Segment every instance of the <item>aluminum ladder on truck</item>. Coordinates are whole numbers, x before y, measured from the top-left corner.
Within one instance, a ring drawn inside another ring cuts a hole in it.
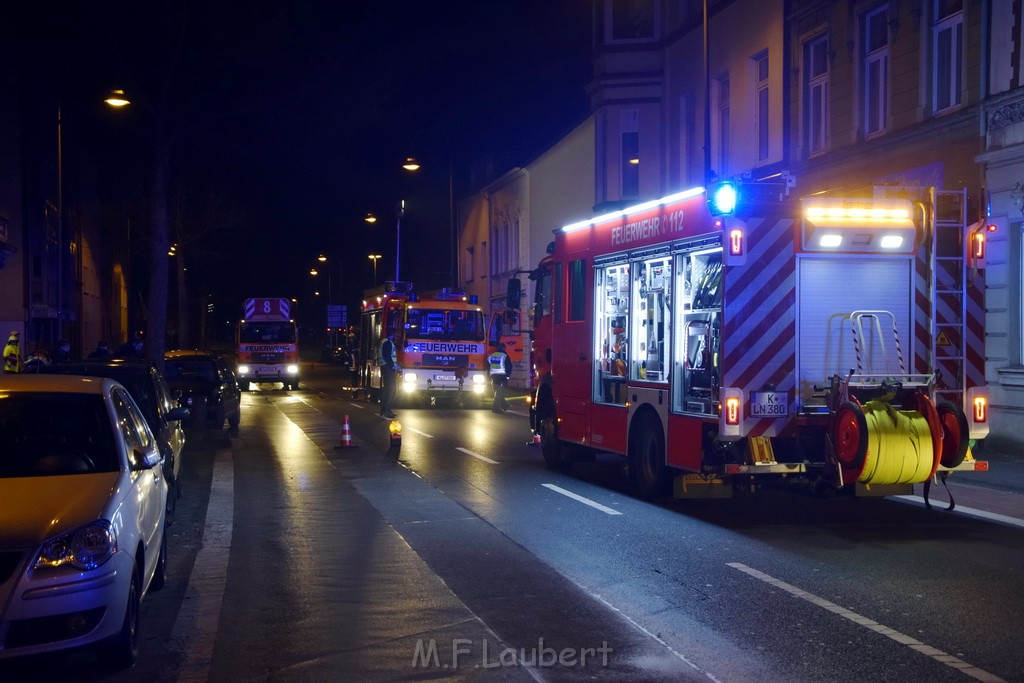
[[[962,407],[966,384],[967,342],[966,338],[968,265],[966,257],[967,213],[967,188],[959,190],[933,190],[929,209],[933,222],[931,250],[933,267],[930,286],[932,291],[930,317],[933,324],[933,337],[929,357],[930,366],[937,374],[935,390],[936,403],[947,401]]]

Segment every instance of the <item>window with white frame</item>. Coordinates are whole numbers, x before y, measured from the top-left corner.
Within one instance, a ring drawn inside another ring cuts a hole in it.
[[[826,34],[807,40],[804,46],[804,121],[805,141],[809,156],[825,151],[827,137],[829,72],[828,61],[828,42]]]
[[[769,157],[770,124],[769,119],[769,58],[767,49],[754,57],[757,108],[756,115],[756,122],[758,142],[758,161],[766,161]]]
[[[730,117],[730,85],[729,76],[726,72],[717,79],[718,132],[719,162],[719,175],[724,175],[728,173],[729,165],[729,139]]]
[[[863,130],[867,137],[884,131],[887,125],[888,113],[889,63],[888,10],[884,5],[866,13],[863,18],[863,36],[864,40],[862,76],[863,86]]]
[[[932,32],[932,43],[933,65],[932,76],[933,90],[933,111],[941,112],[961,105],[963,60],[963,27],[964,21],[963,0],[934,0],[934,20]]]

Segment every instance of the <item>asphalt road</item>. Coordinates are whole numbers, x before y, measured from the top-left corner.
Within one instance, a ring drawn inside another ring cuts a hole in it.
[[[504,416],[486,410],[400,409],[402,448],[389,448],[388,422],[376,416],[376,406],[352,398],[339,371],[321,366],[296,393],[270,389],[246,394],[238,433],[193,433],[184,462],[185,490],[172,531],[168,587],[144,600],[141,662],[131,671],[112,675],[90,653],[20,664],[0,673],[2,680],[457,680],[1024,681],[1024,659],[1019,646],[1024,624],[1024,500],[1018,492],[953,484],[958,511],[926,510],[919,500],[824,498],[793,491],[764,491],[724,501],[641,501],[622,482],[619,459],[607,455],[561,476],[544,468],[521,403]],[[353,447],[341,448],[343,419],[348,416]]]

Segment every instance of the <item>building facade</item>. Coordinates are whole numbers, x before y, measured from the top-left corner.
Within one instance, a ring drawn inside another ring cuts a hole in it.
[[[997,230],[990,233],[987,267],[986,375],[992,397],[991,431],[987,446],[1019,454],[1024,447],[1024,302],[1024,246],[1022,236],[1024,229],[1024,74],[1024,0],[992,0],[987,25],[988,96],[983,103],[982,116],[985,150],[977,159],[983,168],[989,203],[989,221]]]

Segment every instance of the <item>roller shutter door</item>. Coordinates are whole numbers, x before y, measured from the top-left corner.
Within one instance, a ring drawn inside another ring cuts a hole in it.
[[[909,369],[912,357],[911,319],[913,262],[910,258],[877,258],[867,257],[845,258],[801,257],[798,262],[798,370],[801,404],[820,402],[810,399],[814,384],[825,385],[833,374],[843,375],[858,366],[851,323],[847,316],[855,310],[879,310],[892,312],[899,335],[904,363]],[[881,316],[881,344],[875,329],[868,324],[864,326],[864,335],[869,341],[861,350],[861,371],[866,374],[898,374],[900,370],[891,319]]]

